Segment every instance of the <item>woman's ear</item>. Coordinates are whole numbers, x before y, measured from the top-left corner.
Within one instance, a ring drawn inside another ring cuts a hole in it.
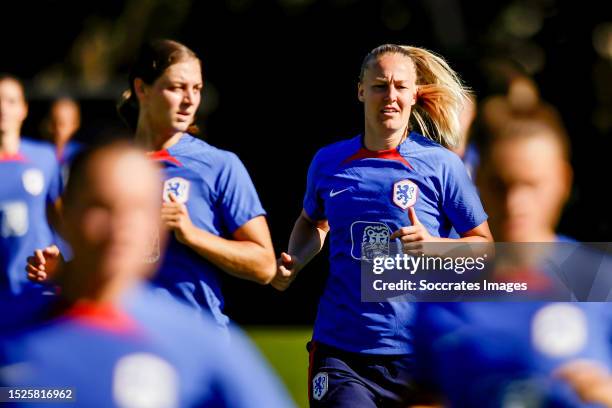
[[[359,101],[364,102],[365,98],[364,95],[365,89],[362,83],[360,81],[358,84],[358,97]]]
[[[135,78],[134,81],[134,89],[137,97],[139,101],[140,100],[145,96],[146,86],[146,85],[143,80],[139,78]]]

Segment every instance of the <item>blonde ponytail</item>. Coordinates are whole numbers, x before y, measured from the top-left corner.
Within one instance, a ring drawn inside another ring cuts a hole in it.
[[[415,65],[418,86],[417,101],[411,119],[412,124],[417,126],[419,131],[424,135],[446,147],[454,147],[458,145],[462,136],[459,119],[462,110],[469,99],[470,92],[463,84],[457,73],[451,68],[443,58],[426,49],[409,46],[401,46],[412,60]]]

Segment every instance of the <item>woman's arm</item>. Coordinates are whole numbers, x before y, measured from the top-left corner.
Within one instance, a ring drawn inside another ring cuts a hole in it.
[[[162,214],[162,219],[167,227],[173,231],[178,241],[186,245],[224,271],[234,276],[264,284],[270,283],[276,272],[276,265],[272,243],[268,226],[264,216],[259,216],[251,219],[234,231],[232,239],[223,238],[194,226],[191,221],[185,205],[176,201],[176,197],[170,193],[170,202],[163,203]]]
[[[274,278],[270,284],[277,289],[282,291],[286,290],[296,277],[299,272],[314,256],[320,252],[324,244],[329,228],[327,220],[315,221],[310,218],[303,209],[295,224],[291,234],[288,246],[288,253],[283,252],[278,260],[278,267]]]

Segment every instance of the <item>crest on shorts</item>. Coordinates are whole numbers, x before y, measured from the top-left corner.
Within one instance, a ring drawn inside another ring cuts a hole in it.
[[[164,182],[163,197],[164,202],[171,202],[169,197],[170,193],[174,194],[178,202],[185,204],[188,200],[189,196],[190,182],[180,177],[174,177],[169,179]]]
[[[44,178],[43,173],[38,169],[32,168],[25,171],[22,176],[22,180],[24,188],[27,192],[34,196],[37,196],[41,194],[44,188]]]
[[[399,207],[404,210],[407,210],[408,208],[413,206],[416,202],[418,192],[418,188],[416,184],[409,179],[405,179],[394,183],[393,188],[393,202]]]
[[[328,374],[325,372],[320,372],[312,379],[312,395],[315,400],[321,400],[326,393],[328,389]]]

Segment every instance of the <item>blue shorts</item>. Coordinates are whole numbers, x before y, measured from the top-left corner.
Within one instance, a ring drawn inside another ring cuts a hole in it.
[[[309,399],[311,407],[332,407],[336,408],[347,407],[373,408],[382,407],[406,407],[414,402],[416,394],[413,384],[414,360],[413,355],[375,355],[346,352],[311,340],[307,346],[309,353]]]

